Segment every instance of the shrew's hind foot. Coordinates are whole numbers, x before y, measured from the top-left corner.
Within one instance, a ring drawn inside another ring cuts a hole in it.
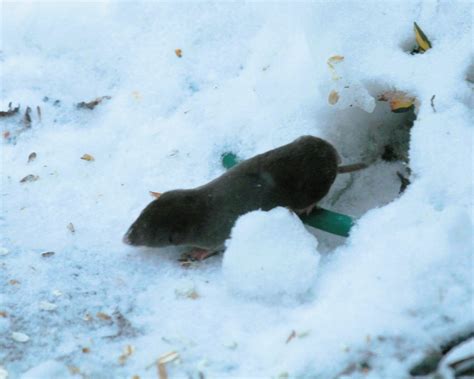
[[[180,258],[179,257],[179,261],[183,267],[187,267],[189,266],[194,262],[200,262],[206,259],[219,253],[219,251],[214,251],[203,249],[198,248],[194,248],[190,251],[182,254]]]

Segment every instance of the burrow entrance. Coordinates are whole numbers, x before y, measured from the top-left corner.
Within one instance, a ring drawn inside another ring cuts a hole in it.
[[[372,114],[357,108],[350,108],[342,110],[329,110],[335,114],[328,115],[330,119],[335,120],[327,137],[334,144],[341,156],[344,164],[363,162],[369,162],[370,166],[366,169],[353,173],[339,174],[328,195],[318,204],[322,207],[337,212],[349,215],[357,219],[372,208],[381,207],[389,203],[401,195],[410,183],[409,155],[410,131],[416,118],[414,106],[400,113],[394,113],[388,103],[383,101],[377,101],[375,109]],[[345,238],[326,233],[312,228],[320,243],[320,252],[329,252],[345,242]],[[378,89],[376,93],[381,94]]]

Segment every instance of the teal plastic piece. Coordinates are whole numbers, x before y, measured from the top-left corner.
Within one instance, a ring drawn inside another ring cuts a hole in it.
[[[223,166],[227,169],[229,169],[238,164],[239,160],[238,161],[237,155],[231,152],[227,152],[223,154],[222,155],[222,162]]]
[[[351,229],[354,224],[354,220],[349,216],[324,209],[325,208],[316,208],[308,215],[299,215],[300,219],[306,224],[313,227],[339,236],[348,237]]]
[[[310,226],[339,236],[348,237],[351,229],[354,224],[354,219],[349,216],[317,207],[309,215],[299,215],[300,219],[306,224]],[[228,170],[239,163],[239,160],[236,154],[232,152],[225,152],[221,157],[223,166]]]

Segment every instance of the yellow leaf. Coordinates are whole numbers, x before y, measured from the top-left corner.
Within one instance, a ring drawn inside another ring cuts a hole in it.
[[[431,43],[427,37],[421,29],[417,24],[418,23],[414,22],[414,26],[416,41],[418,45],[423,52],[426,51],[432,47]]]
[[[412,98],[395,98],[389,102],[392,112],[402,112],[406,111],[411,107],[412,107],[414,103],[414,99]]]
[[[409,111],[412,107],[416,105],[416,97],[410,96],[403,92],[399,91],[388,91],[383,93],[379,96],[378,100],[385,101],[389,102],[390,107],[392,112],[396,113],[400,113]]]
[[[336,64],[344,60],[344,56],[336,55],[334,55],[328,59],[327,64],[332,68],[334,68],[334,64]]]
[[[331,72],[332,78],[334,80],[338,80],[342,78],[337,74],[337,73],[334,65],[343,61],[345,56],[335,55],[328,59],[327,64],[328,65]]]
[[[177,57],[181,58],[182,56],[182,50],[180,49],[175,49],[175,53]]]
[[[119,358],[119,363],[122,365],[124,365],[129,357],[133,354],[135,350],[133,346],[129,345],[128,345],[123,348],[123,353]]]
[[[333,90],[329,95],[328,100],[329,104],[333,105],[337,103],[339,99],[339,95],[337,91]]]
[[[96,313],[96,317],[97,317],[102,320],[107,321],[111,320],[111,316],[103,312],[98,312]]]
[[[89,154],[85,153],[87,154],[85,154],[80,158],[83,160],[89,161],[93,161],[95,160],[93,156]]]

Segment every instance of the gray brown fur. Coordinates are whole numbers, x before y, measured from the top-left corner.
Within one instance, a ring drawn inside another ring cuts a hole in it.
[[[310,136],[304,136],[288,144],[251,158],[242,162],[219,177],[200,187],[186,190],[174,190],[165,193],[148,205],[129,229],[124,238],[124,242],[136,246],[162,247],[172,245],[181,245],[213,250],[222,248],[226,239],[230,236],[231,229],[239,216],[251,211],[259,209],[266,211],[278,206],[287,207],[295,211],[307,208],[319,201],[327,194],[337,175],[339,156],[334,147],[324,140]]]

